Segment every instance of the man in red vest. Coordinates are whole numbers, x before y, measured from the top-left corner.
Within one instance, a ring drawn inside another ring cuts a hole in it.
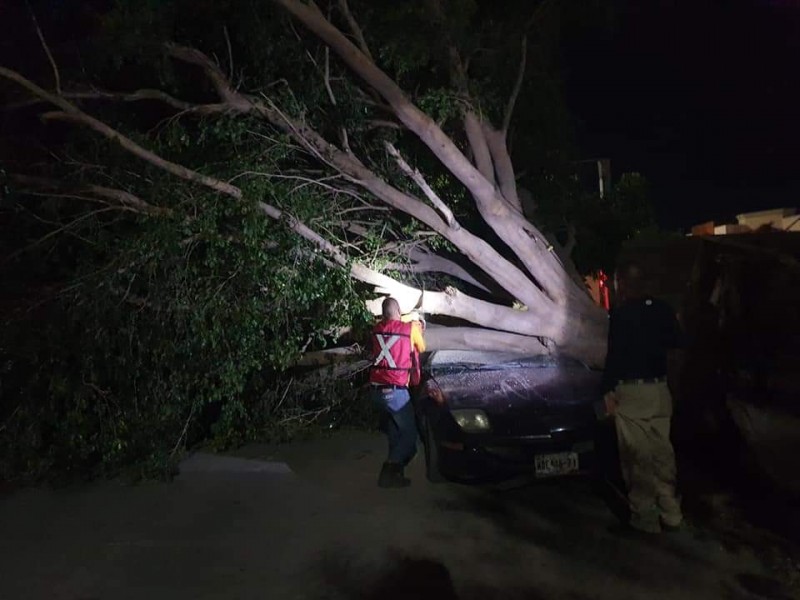
[[[389,296],[382,304],[382,320],[374,327],[372,335],[372,355],[373,363],[370,373],[370,393],[373,401],[381,411],[382,429],[387,433],[389,448],[388,457],[381,470],[378,481],[379,487],[407,487],[411,481],[404,476],[404,468],[416,454],[417,434],[414,409],[411,403],[408,388],[412,373],[418,369],[418,363],[414,365],[414,358],[426,348],[419,322],[403,322],[397,300]]]

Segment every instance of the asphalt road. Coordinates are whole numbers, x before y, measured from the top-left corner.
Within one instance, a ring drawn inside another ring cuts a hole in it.
[[[305,598],[356,599],[433,598],[440,600],[536,599],[703,598],[703,599],[791,598],[774,578],[759,552],[744,544],[732,545],[701,529],[635,539],[614,531],[617,521],[591,484],[584,480],[562,479],[506,490],[467,487],[453,484],[431,485],[424,480],[422,460],[411,465],[412,487],[404,490],[381,490],[374,485],[386,442],[377,434],[342,432],[325,439],[277,447],[246,447],[236,458],[197,454],[187,460],[175,482],[131,487],[107,481],[61,490],[22,490],[0,497],[0,599],[88,600],[113,599],[264,599]]]

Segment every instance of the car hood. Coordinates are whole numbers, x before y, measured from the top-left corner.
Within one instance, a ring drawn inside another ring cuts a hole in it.
[[[550,367],[516,367],[496,370],[446,370],[434,373],[433,377],[444,393],[448,405],[451,409],[466,408],[480,408],[493,413],[519,412],[545,414],[591,406],[599,395],[600,373],[582,368]]]

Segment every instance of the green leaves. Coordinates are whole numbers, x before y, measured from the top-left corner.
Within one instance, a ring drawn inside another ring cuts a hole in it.
[[[0,476],[36,478],[56,474],[107,475],[124,471],[136,477],[170,476],[184,446],[211,437],[215,447],[224,448],[252,439],[287,435],[271,405],[254,399],[270,397],[291,376],[286,373],[304,349],[323,348],[330,338],[322,332],[364,321],[363,305],[345,270],[331,270],[310,245],[262,215],[253,201],[235,202],[151,172],[148,189],[176,211],[168,218],[121,218],[100,228],[98,218],[80,234],[93,250],[76,263],[57,249],[73,242],[68,238],[55,238],[54,246],[24,257],[33,262],[45,253],[56,258],[55,269],[70,275],[63,294],[35,319],[25,314],[0,332],[0,361],[11,366],[0,390],[2,405],[17,409],[0,433]],[[301,213],[324,202],[313,187],[294,194],[283,182],[261,177],[253,179],[252,195],[281,199],[284,208]],[[205,158],[218,172],[235,165],[223,159],[231,137],[243,133],[224,124],[208,128],[204,146],[218,150]],[[275,169],[267,148],[245,154],[245,160]],[[105,171],[118,182],[126,182],[127,162],[110,163]],[[306,401],[300,389],[283,402],[280,411],[294,410]],[[199,142],[187,135],[189,153]]]

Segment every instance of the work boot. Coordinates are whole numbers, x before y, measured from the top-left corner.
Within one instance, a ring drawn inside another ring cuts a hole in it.
[[[410,485],[410,480],[404,477],[403,466],[397,463],[385,462],[382,467],[378,480],[378,486],[384,488],[402,488]]]

